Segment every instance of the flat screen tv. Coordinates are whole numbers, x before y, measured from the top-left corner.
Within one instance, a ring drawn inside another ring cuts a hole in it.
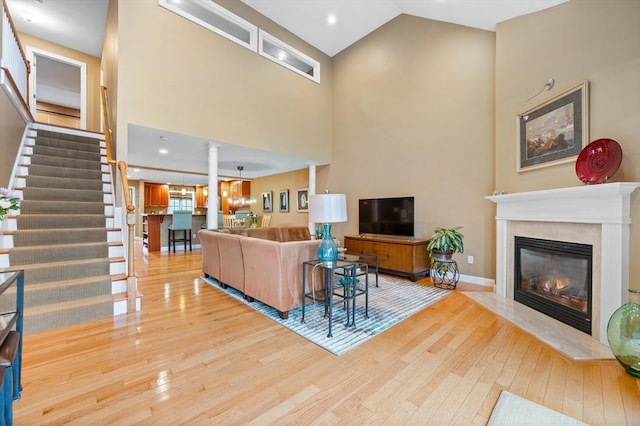
[[[383,198],[359,199],[359,234],[375,234],[397,236],[414,236],[414,197],[396,197],[392,198]]]

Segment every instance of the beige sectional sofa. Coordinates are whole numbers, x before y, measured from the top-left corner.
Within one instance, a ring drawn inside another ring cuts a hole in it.
[[[204,275],[218,280],[222,287],[230,286],[242,292],[248,301],[258,300],[278,310],[280,317],[286,319],[289,310],[301,304],[302,262],[316,258],[319,241],[312,241],[307,227],[283,227],[281,228],[260,228],[237,231],[233,233],[215,230],[202,230],[198,233],[201,243]]]

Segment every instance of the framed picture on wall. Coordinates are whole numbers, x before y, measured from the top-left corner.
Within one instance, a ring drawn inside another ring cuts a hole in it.
[[[308,212],[309,202],[308,188],[304,188],[302,189],[298,189],[297,192],[297,211],[300,212]]]
[[[284,189],[279,192],[279,211],[282,212],[289,212],[289,191],[288,189]]]
[[[518,115],[517,166],[518,172],[574,161],[583,148],[588,144],[588,81],[583,81],[555,97]]]
[[[262,192],[262,211],[265,212],[273,212],[273,208],[272,197],[273,191],[265,191],[267,192]]]

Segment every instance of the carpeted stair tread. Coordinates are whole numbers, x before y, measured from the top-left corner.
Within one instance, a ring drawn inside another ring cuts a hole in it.
[[[11,266],[24,270],[25,286],[28,285],[67,280],[79,277],[99,276],[110,274],[110,260],[106,258],[104,259],[85,259],[52,263],[40,264],[13,265]]]
[[[86,179],[97,180],[102,180],[103,173],[101,169],[83,169],[59,167],[48,165],[41,165],[32,163],[29,167],[29,176],[36,176],[66,178]]]
[[[22,214],[16,217],[18,230],[24,230],[31,229],[35,230],[64,228],[65,229],[80,227],[93,228],[102,227],[106,226],[106,215],[102,212],[99,214],[77,214],[59,215],[31,214]]]
[[[62,262],[84,259],[91,259],[104,257],[108,256],[108,243],[104,242],[94,243],[64,244],[21,247],[15,247],[9,250],[10,265],[22,265]]]
[[[107,231],[105,227],[97,228],[77,228],[55,229],[48,229],[45,233],[41,229],[25,230],[14,231],[13,238],[14,247],[38,246],[66,244],[94,242],[103,242],[107,241]]]
[[[86,299],[82,299],[64,303],[48,305],[36,308],[25,309],[24,322],[24,334],[31,334],[56,328],[70,326],[75,324],[109,318],[113,317],[113,298],[109,295]]]
[[[35,138],[35,145],[40,146],[55,148],[71,149],[76,151],[80,151],[96,153],[100,153],[100,147],[99,143],[88,143],[65,140],[42,137],[39,136]]]
[[[43,165],[76,169],[100,170],[101,160],[84,160],[71,158],[55,157],[40,155],[32,155],[30,160],[32,165]]]
[[[21,203],[20,210],[21,214],[51,214],[55,215],[62,214],[75,214],[81,212],[85,214],[97,214],[104,213],[105,205],[103,202],[80,201],[40,201],[30,200],[25,198]]]
[[[79,151],[70,149],[37,145],[32,148],[32,155],[42,155],[51,157],[66,158],[93,161],[101,161],[101,154],[98,152],[93,152]]]
[[[99,144],[102,139],[98,136],[94,137],[75,135],[66,133],[58,132],[48,130],[38,129],[36,138],[43,137],[51,139],[58,139],[77,142],[82,143],[95,144]]]
[[[102,191],[104,183],[102,182],[101,177],[98,179],[81,179],[62,177],[50,177],[29,175],[25,177],[26,184],[25,188],[47,188],[70,189],[91,190]]]
[[[105,295],[95,296],[77,300],[58,303],[54,304],[38,306],[39,307],[32,307],[25,315],[34,315],[53,312],[61,308],[73,308],[83,306],[86,302],[95,303],[111,302],[113,298],[111,294]],[[111,309],[114,307],[111,305]]]
[[[47,188],[41,188],[27,187],[23,189],[23,199],[43,201],[54,201],[58,202],[63,201],[81,201],[102,202],[104,199],[104,192],[101,190],[94,190]]]
[[[107,275],[92,277],[47,283],[36,285],[27,285],[24,289],[24,308],[35,307],[51,303],[54,304],[66,302],[73,299],[85,298],[107,295],[111,295],[112,279]],[[9,302],[15,300],[10,296],[16,293],[15,286],[13,286],[5,292],[9,296],[5,299],[0,299],[0,308],[3,312],[10,311],[13,307]]]

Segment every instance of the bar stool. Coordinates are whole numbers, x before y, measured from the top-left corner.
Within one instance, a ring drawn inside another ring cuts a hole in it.
[[[174,211],[173,214],[172,224],[168,226],[169,240],[169,251],[171,247],[173,243],[173,251],[175,254],[175,242],[184,242],[185,250],[186,253],[187,242],[189,242],[189,250],[192,251],[192,241],[191,237],[192,219],[192,211]],[[184,238],[176,238],[176,231],[184,231]]]

